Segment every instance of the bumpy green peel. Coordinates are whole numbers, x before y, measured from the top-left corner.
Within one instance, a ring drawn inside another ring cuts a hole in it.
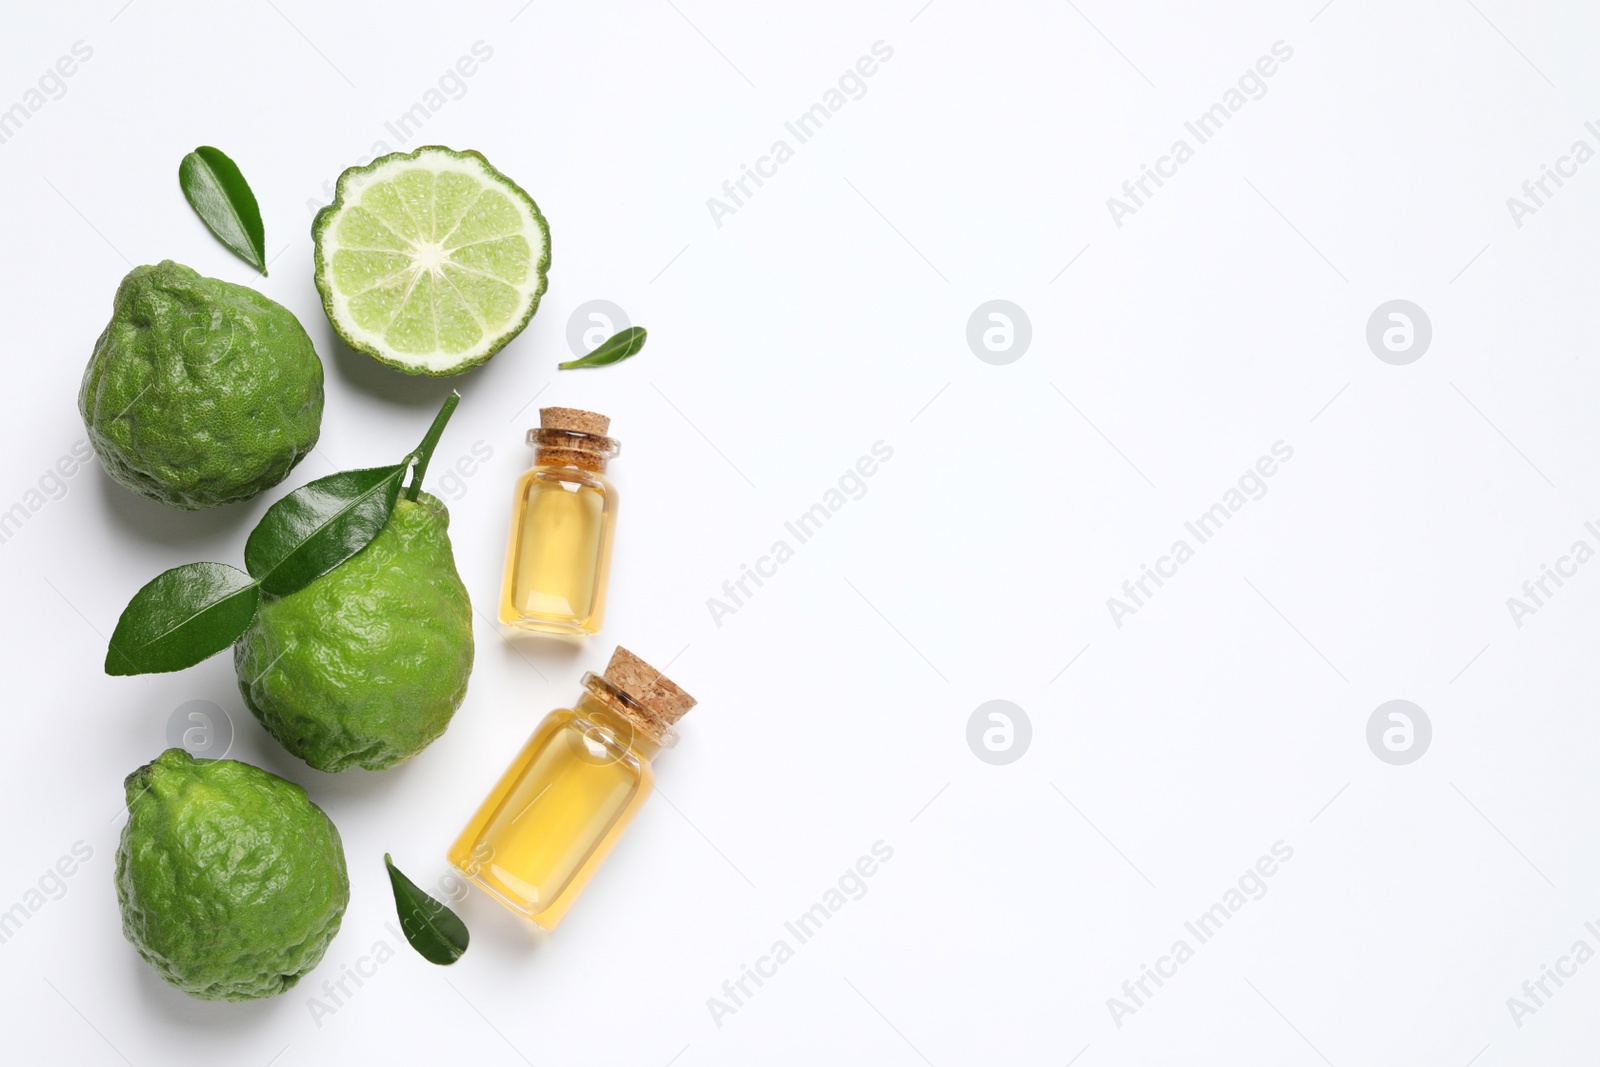
[[[292,312],[250,288],[203,276],[170,260],[136,268],[124,278],[115,297],[113,316],[98,340],[82,381],[78,404],[93,446],[109,476],[139,494],[178,508],[195,510],[247,499],[280,482],[317,442],[323,405],[323,368],[310,339]]]
[[[243,698],[264,727],[290,751],[318,770],[339,771],[354,766],[381,770],[413,756],[442,734],[465,696],[474,656],[470,599],[457,573],[447,532],[448,512],[437,498],[422,492],[416,501],[400,498],[386,526],[361,552],[288,597],[265,597],[253,623],[235,645],[235,665]]]
[[[116,885],[125,936],[163,979],[197,999],[240,1001],[272,996],[292,987],[319,962],[339,928],[350,894],[343,848],[336,828],[299,786],[253,766],[231,760],[196,760],[176,747],[128,776],[125,785],[129,815],[116,856]]]

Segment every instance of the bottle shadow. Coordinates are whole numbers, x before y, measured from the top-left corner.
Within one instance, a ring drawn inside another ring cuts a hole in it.
[[[548,635],[507,627],[492,619],[491,624],[502,639],[503,657],[508,662],[519,662],[533,668],[547,682],[570,675],[572,667],[589,643],[586,637],[562,635]]]
[[[480,888],[470,887],[464,899],[448,902],[471,932],[470,947],[481,955],[493,957],[497,966],[513,968],[530,964],[537,952],[545,947],[552,935],[529,920],[518,915],[494,900]]]

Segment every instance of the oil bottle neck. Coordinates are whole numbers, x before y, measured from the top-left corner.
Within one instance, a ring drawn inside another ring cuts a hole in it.
[[[535,464],[539,466],[572,467],[596,473],[605,473],[608,461],[620,454],[620,441],[613,438],[569,430],[536,428],[528,431],[527,438],[529,445],[535,449]]]
[[[574,708],[579,718],[585,720],[591,729],[598,729],[619,747],[631,749],[646,760],[653,760],[664,746],[629,715],[590,692],[585,691],[578,700]]]
[[[644,746],[651,746],[650,755],[663,748],[671,748],[676,744],[678,736],[671,723],[606,677],[587,671],[581,679],[585,691],[579,702],[580,709],[590,706],[602,709],[623,724],[625,733],[619,737],[631,736],[634,746],[644,751]]]

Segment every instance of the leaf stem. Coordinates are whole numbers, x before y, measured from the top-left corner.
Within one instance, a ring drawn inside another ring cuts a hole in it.
[[[422,441],[410,457],[415,463],[411,480],[405,490],[406,499],[410,501],[416,500],[421,487],[422,480],[432,455],[447,423],[461,399],[459,392],[452,390],[445,400],[440,410]]]

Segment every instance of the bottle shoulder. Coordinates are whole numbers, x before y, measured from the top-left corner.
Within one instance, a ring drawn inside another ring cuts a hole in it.
[[[545,717],[537,732],[549,740],[559,734],[568,751],[583,762],[598,765],[622,764],[633,768],[636,774],[646,781],[654,779],[651,761],[659,748],[637,732],[625,717],[603,712],[599,714],[580,708],[557,708]]]
[[[519,489],[523,489],[535,483],[554,484],[569,486],[579,486],[596,490],[608,499],[614,500],[617,496],[615,485],[601,473],[568,466],[561,467],[535,465],[523,473],[518,482]]]

